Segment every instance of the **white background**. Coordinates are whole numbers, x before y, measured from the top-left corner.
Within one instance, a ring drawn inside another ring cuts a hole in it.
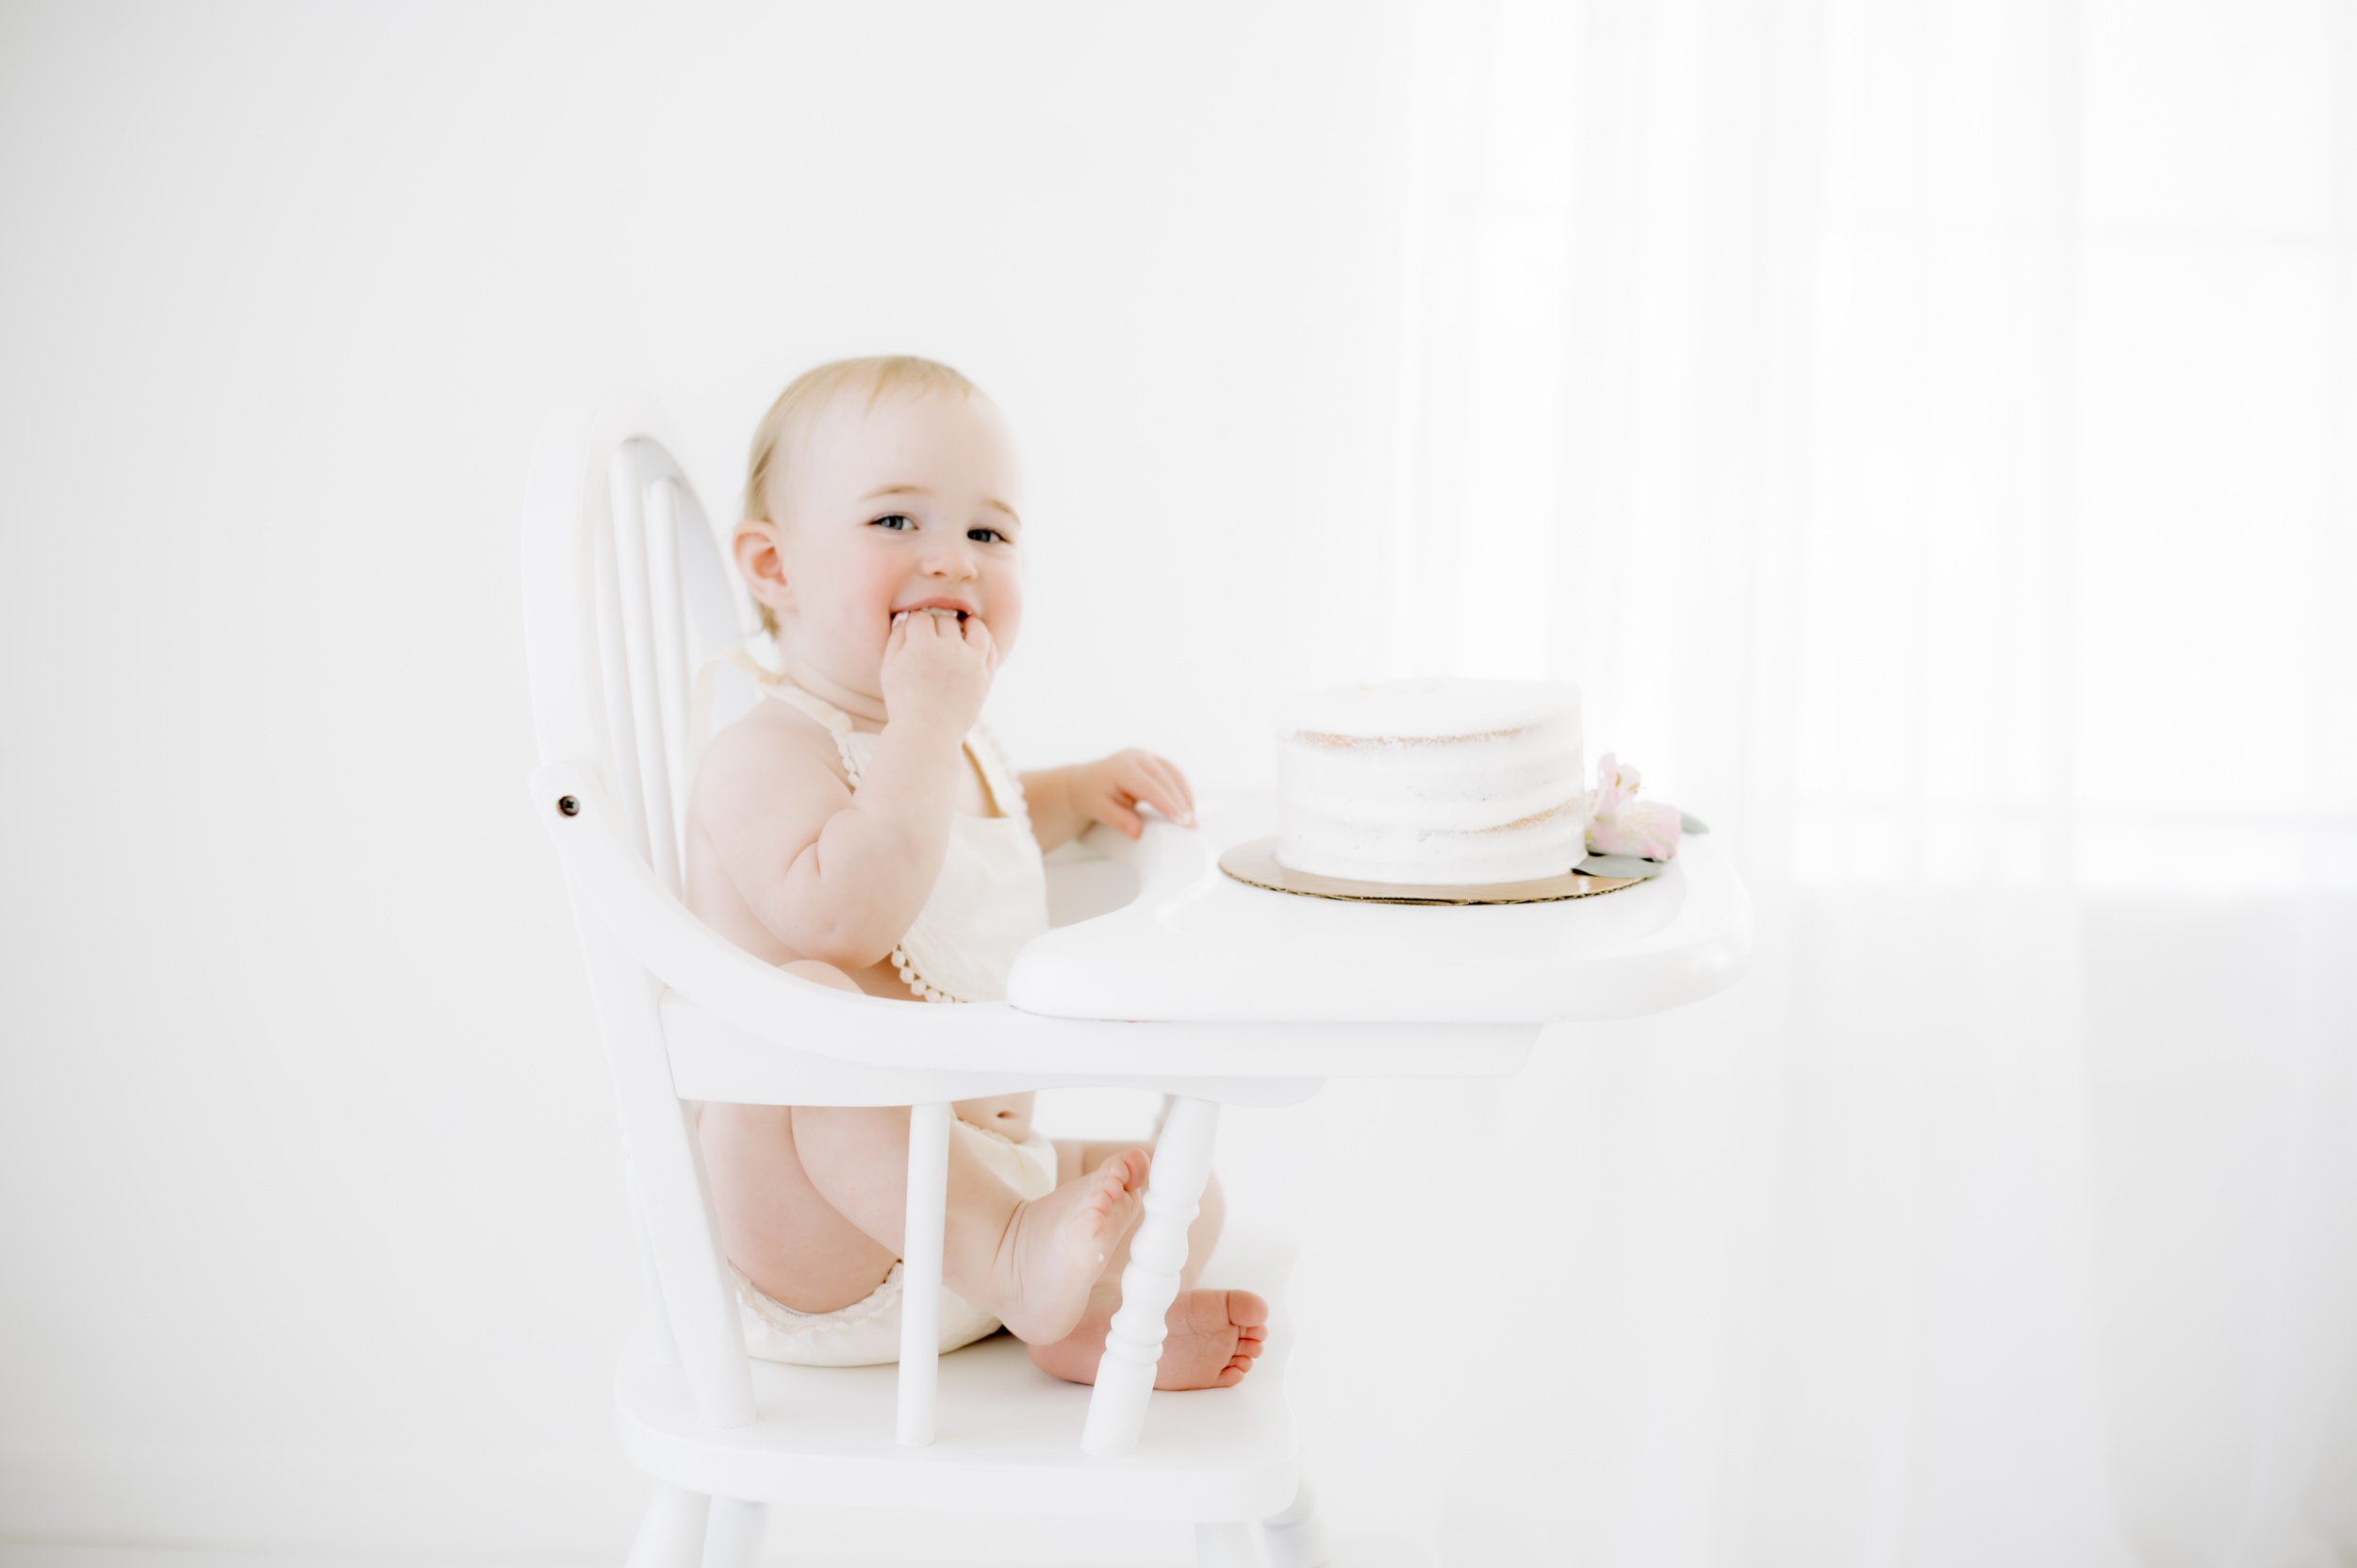
[[[516,510],[537,421],[585,387],[636,382],[670,407],[712,509],[730,507],[752,421],[792,373],[841,354],[918,351],[960,365],[1009,410],[1030,470],[1031,613],[992,717],[1027,761],[1149,744],[1216,787],[1262,782],[1273,693],[1364,672],[1555,673],[1586,683],[1591,739],[1719,825],[1761,901],[1755,972],[1735,995],[1678,1015],[1558,1040],[1512,1084],[1338,1089],[1301,1112],[1231,1115],[1220,1156],[1239,1211],[1314,1226],[1301,1401],[1337,1523],[1421,1532],[1463,1562],[2308,1564],[2357,1550],[2350,1068],[2357,742],[2349,718],[2357,30],[2345,6],[1320,6],[29,8],[0,10],[0,635],[7,637],[0,807],[0,1537],[616,1560],[643,1494],[606,1435],[605,1376],[635,1303],[608,1098],[556,866],[530,816]],[[797,1561],[940,1560],[944,1536],[787,1513],[770,1546]],[[1182,1560],[1178,1532],[964,1533],[978,1560]]]

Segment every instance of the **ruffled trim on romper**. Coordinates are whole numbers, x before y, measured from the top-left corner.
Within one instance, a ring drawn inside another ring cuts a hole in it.
[[[994,734],[978,722],[968,734],[967,746],[975,756],[1001,817],[1018,823],[1027,834],[1030,832],[1027,799],[1019,778],[1009,764]],[[920,999],[930,1002],[962,1003],[983,999],[956,995],[925,978],[903,940],[889,955],[898,976]],[[847,768],[850,767],[848,738],[837,734],[838,751],[845,757]]]

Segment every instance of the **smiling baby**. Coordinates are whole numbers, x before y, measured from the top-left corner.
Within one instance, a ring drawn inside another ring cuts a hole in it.
[[[775,645],[752,712],[713,738],[691,792],[686,836],[686,900],[702,919],[743,949],[808,981],[917,1004],[1000,1000],[1016,950],[1047,926],[1043,854],[1100,821],[1136,836],[1143,805],[1185,823],[1193,800],[1178,767],[1139,750],[1062,768],[1015,774],[977,720],[998,666],[1014,648],[1022,620],[1025,545],[1016,453],[999,411],[957,371],[921,358],[883,357],[826,364],[789,385],[757,430],[733,557]],[[905,1109],[711,1104],[701,1110],[700,1134],[752,1350],[781,1360],[833,1365],[895,1358],[910,1113]],[[958,1103],[952,1123],[941,1315],[945,1350],[1005,1324],[1056,1377],[1090,1381],[1106,1336],[1150,1163],[1146,1149],[1037,1137],[1028,1094]],[[1195,1288],[1224,1213],[1215,1182],[1196,1220],[1156,1381],[1159,1388],[1228,1386],[1247,1373],[1265,1338],[1266,1304],[1249,1292]]]

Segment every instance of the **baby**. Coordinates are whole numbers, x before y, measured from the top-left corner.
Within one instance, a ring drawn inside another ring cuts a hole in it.
[[[1141,751],[1016,777],[976,722],[998,664],[1014,648],[1022,620],[1024,552],[1016,455],[998,410],[955,370],[921,359],[893,356],[826,364],[788,386],[757,430],[733,558],[773,636],[780,668],[761,678],[764,701],[711,741],[694,782],[686,827],[686,901],[705,922],[748,950],[807,980],[915,1003],[1000,999],[1015,950],[1046,926],[1044,853],[1101,821],[1138,836],[1142,806],[1190,822],[1192,795],[1176,767]],[[755,1353],[830,1365],[894,1358],[910,1118],[906,1108],[775,1107],[711,1103],[699,1124],[722,1234]],[[1045,1371],[1074,1381],[1093,1381],[1149,1171],[1146,1149],[1033,1136],[1030,1094],[957,1103],[950,1142],[942,1312],[945,1349],[1006,1326]],[[1158,1388],[1231,1386],[1263,1348],[1266,1303],[1248,1292],[1195,1289],[1224,1213],[1216,1183],[1206,1191],[1157,1376]]]

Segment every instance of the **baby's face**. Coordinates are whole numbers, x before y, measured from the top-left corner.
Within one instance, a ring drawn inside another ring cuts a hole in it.
[[[981,618],[1003,659],[1019,632],[1022,605],[1018,468],[1009,433],[996,408],[979,397],[888,392],[870,407],[863,390],[839,399],[807,426],[770,503],[775,524],[747,524],[775,541],[774,571],[740,540],[739,556],[753,592],[778,616],[781,638],[799,667],[850,691],[881,699],[879,671],[896,611],[937,606]]]

